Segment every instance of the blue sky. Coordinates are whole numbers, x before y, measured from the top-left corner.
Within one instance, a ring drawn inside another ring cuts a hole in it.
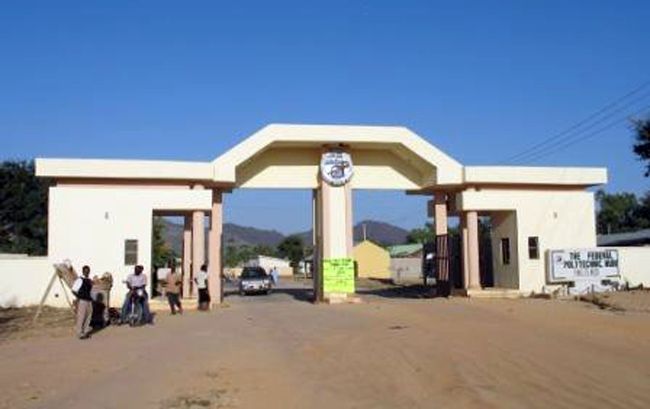
[[[185,160],[210,160],[269,122],[406,125],[464,164],[496,164],[567,128],[650,79],[650,1],[401,1],[250,2],[246,1],[155,1],[65,2],[3,1],[0,15],[0,159],[43,157],[92,157]],[[642,166],[631,153],[632,133],[621,117],[620,123],[595,136],[539,160],[536,165],[607,166],[611,175],[607,190],[642,192],[649,188],[650,179],[644,179]],[[229,221],[289,232],[309,227],[309,192],[236,192],[227,198],[226,217]],[[411,228],[425,221],[424,200],[392,192],[356,194],[355,218],[378,218]],[[649,88],[637,95],[639,103],[620,112],[619,117],[650,105]]]

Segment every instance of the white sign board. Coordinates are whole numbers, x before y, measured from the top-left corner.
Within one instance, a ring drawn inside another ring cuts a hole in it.
[[[351,157],[349,153],[336,150],[323,153],[320,166],[321,175],[324,180],[331,185],[336,186],[341,186],[346,184],[351,178],[353,174],[353,166]]]
[[[575,249],[549,250],[548,255],[549,277],[549,282],[553,283],[560,282],[567,282],[579,280],[599,280],[619,276],[619,255],[617,250],[611,249],[592,248],[590,249]]]

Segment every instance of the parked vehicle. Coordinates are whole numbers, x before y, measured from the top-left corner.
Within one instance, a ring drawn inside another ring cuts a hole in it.
[[[244,295],[252,293],[263,293],[268,294],[271,292],[272,286],[271,278],[262,267],[244,267],[244,268],[239,278],[239,291],[241,295]]]

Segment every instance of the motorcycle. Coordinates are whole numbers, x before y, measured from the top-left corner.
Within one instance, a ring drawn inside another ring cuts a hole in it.
[[[130,299],[130,308],[127,317],[126,321],[131,327],[143,325],[147,323],[146,318],[144,312],[144,306],[146,294],[143,288],[137,288],[132,290],[131,290],[129,295]]]

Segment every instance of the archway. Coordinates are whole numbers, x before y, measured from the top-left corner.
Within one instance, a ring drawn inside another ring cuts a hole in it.
[[[191,269],[196,270],[209,258],[210,293],[221,295],[223,205],[232,190],[263,188],[306,189],[312,191],[318,293],[329,299],[354,293],[354,285],[349,286],[352,234],[352,191],[362,189],[393,189],[430,197],[429,216],[434,219],[436,269],[440,280],[449,282],[449,249],[447,221],[449,215],[457,214],[461,222],[463,281],[468,292],[481,290],[480,270],[479,214],[511,214],[500,226],[514,250],[509,253],[513,259],[506,282],[520,291],[544,291],[548,285],[545,274],[547,264],[538,256],[552,249],[592,247],[596,244],[593,194],[584,188],[607,182],[607,170],[598,168],[540,168],[485,166],[464,166],[406,128],[400,127],[297,125],[268,125],[211,162],[187,162],[65,159],[36,159],[37,175],[54,179],[57,184],[49,190],[48,255],[55,262],[67,259],[91,259],[98,270],[115,272],[119,280],[125,276],[124,253],[127,239],[140,243],[139,263],[147,270],[151,267],[151,217],[156,212],[185,213],[191,221],[184,232],[191,236]],[[86,229],[92,229],[99,245],[89,246]],[[205,216],[209,218],[207,258],[205,252]],[[321,163],[327,158],[333,159],[328,172],[322,172]],[[347,161],[351,166],[342,166],[349,171],[331,173]],[[535,251],[526,251],[526,243],[533,242]],[[213,297],[216,304],[222,297]]]

